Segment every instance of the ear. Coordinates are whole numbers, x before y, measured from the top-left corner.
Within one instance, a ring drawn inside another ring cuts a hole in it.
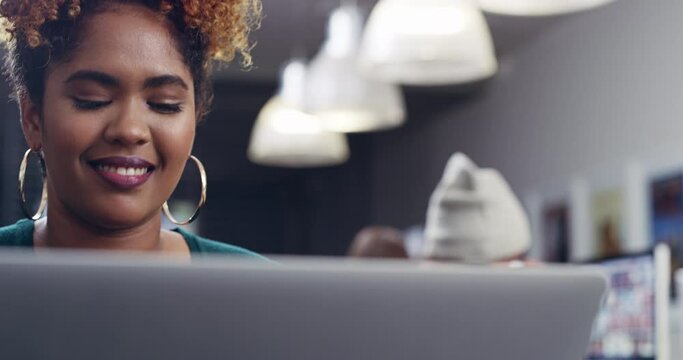
[[[29,97],[25,92],[19,94],[21,124],[25,139],[29,147],[34,150],[38,150],[42,148],[42,125],[40,119],[40,111],[38,107]]]

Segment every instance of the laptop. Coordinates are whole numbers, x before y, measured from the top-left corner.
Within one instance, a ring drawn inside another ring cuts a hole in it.
[[[669,303],[671,290],[670,265],[670,252],[667,246],[663,244],[643,253],[626,255],[593,261],[607,271],[610,279],[607,301],[596,318],[591,337],[588,360],[620,360],[624,359],[639,360],[671,360],[671,344],[669,330]]]
[[[0,253],[0,359],[241,359],[461,359],[576,360],[585,356],[592,324],[607,286],[604,274],[594,269],[580,267],[524,269],[462,267],[450,265],[320,260],[278,260],[279,264],[265,264],[235,259],[206,259],[187,264],[140,256],[115,258],[110,255],[56,254],[36,256],[13,253]]]

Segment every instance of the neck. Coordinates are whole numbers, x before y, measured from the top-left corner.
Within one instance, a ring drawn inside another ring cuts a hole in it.
[[[162,250],[161,217],[160,213],[138,225],[122,228],[109,228],[95,225],[79,217],[64,207],[56,201],[49,201],[48,210],[48,217],[37,222],[34,237],[35,246],[42,247],[92,249],[126,250],[137,251],[149,251]]]

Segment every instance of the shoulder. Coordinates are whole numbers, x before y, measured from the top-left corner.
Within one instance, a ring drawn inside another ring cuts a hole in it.
[[[184,237],[190,249],[193,254],[222,254],[231,255],[259,260],[263,260],[268,261],[268,259],[256,253],[240,247],[204,238],[193,234],[182,229],[179,228],[174,230]]]
[[[5,247],[9,246],[18,247],[31,247],[33,244],[33,222],[29,220],[23,219],[12,225],[0,227],[0,246]]]
[[[199,250],[200,249],[199,253],[218,253],[241,256],[257,259],[266,260],[266,258],[260,255],[246,249],[240,247],[211,240],[199,237],[197,237],[197,242]]]

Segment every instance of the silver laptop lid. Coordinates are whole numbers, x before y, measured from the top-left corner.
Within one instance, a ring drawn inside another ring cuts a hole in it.
[[[120,259],[98,256],[66,255],[37,257],[0,254],[0,340],[0,359],[377,359],[466,359],[575,360],[583,357],[587,347],[591,326],[606,287],[606,280],[602,273],[584,268],[545,268],[517,270],[429,265],[320,261],[286,261],[280,265],[240,262],[234,259],[209,260],[187,265],[140,257]]]

